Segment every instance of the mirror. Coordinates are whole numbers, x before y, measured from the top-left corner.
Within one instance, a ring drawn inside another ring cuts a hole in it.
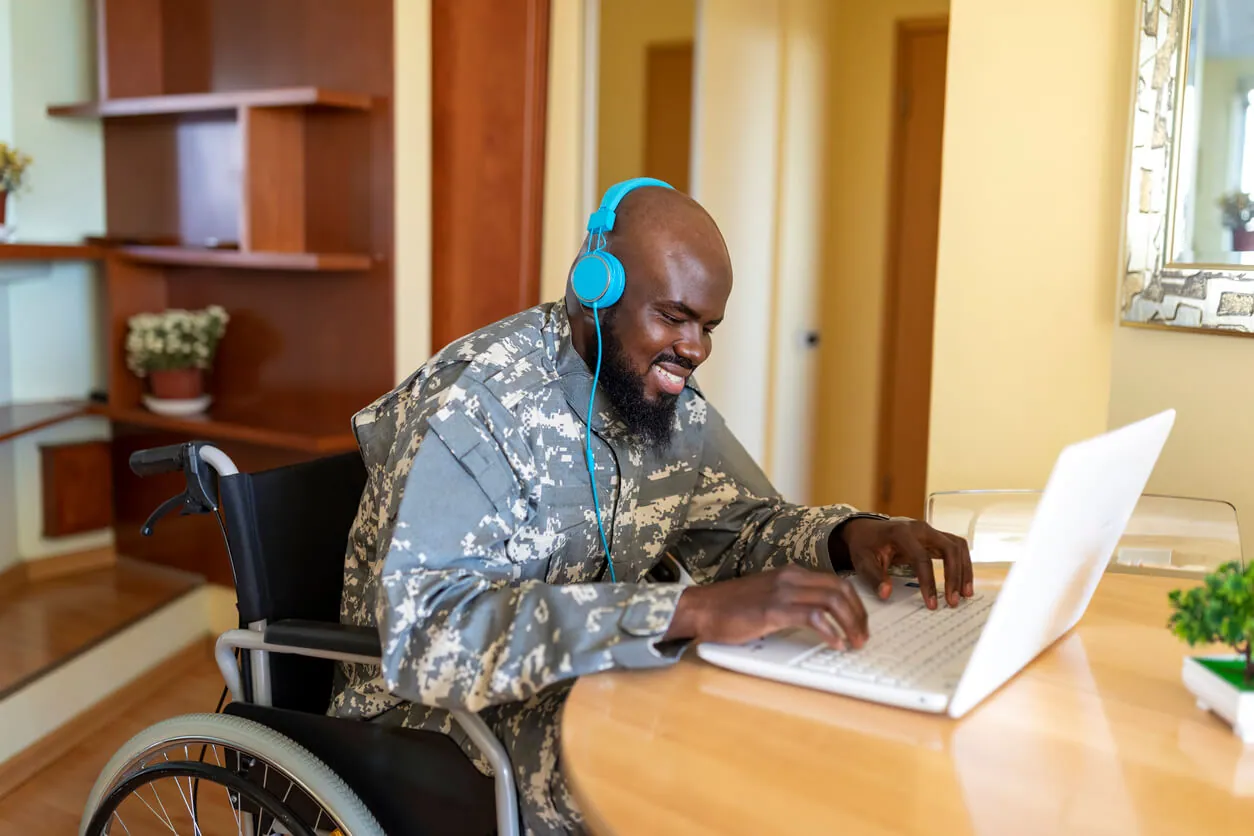
[[[1247,0],[1140,0],[1137,22],[1137,71],[1128,177],[1128,208],[1124,233],[1126,265],[1122,302],[1124,323],[1254,334],[1254,85],[1254,4]]]
[[[1234,265],[1254,264],[1254,231],[1249,228],[1254,212],[1250,197],[1254,190],[1254,5],[1247,0],[1195,0],[1185,57],[1178,138],[1171,255],[1175,263]]]

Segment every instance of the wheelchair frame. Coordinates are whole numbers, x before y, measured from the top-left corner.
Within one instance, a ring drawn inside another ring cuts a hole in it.
[[[378,637],[374,636],[375,652],[364,654],[267,640],[267,621],[259,620],[221,634],[215,643],[215,660],[233,701],[272,707],[272,687],[268,660],[272,653],[311,657],[344,662],[381,666]],[[220,512],[216,491],[211,490],[200,461],[207,465],[221,477],[239,474],[238,468],[228,455],[218,448],[205,442],[189,442],[177,446],[138,452],[132,457],[131,466],[140,476],[183,469],[188,479],[188,490],[162,505],[145,524],[144,532],[149,533],[156,518],[180,509],[185,513]],[[486,723],[474,712],[455,710],[450,714],[492,766],[495,795],[497,831],[500,836],[518,836],[520,830],[519,811],[509,755]],[[245,688],[244,675],[236,656],[236,650],[249,655],[249,687]],[[322,624],[328,637],[341,637],[344,624]],[[305,631],[318,628],[320,623],[300,622]]]

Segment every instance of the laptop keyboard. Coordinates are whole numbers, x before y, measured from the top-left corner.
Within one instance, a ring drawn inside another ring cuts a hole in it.
[[[964,664],[967,652],[974,646],[996,597],[978,593],[970,598],[962,599],[958,607],[950,608],[941,601],[937,611],[913,605],[904,614],[895,608],[879,613],[870,622],[871,637],[861,649],[844,651],[821,645],[797,658],[791,663],[802,668],[887,685],[907,687],[948,675],[957,662]],[[943,687],[952,687],[954,683],[944,682]]]

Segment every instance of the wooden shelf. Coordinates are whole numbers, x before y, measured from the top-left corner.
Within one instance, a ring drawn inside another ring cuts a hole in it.
[[[94,260],[102,258],[105,252],[102,248],[88,245],[28,242],[0,244],[0,261],[47,261],[70,260]]]
[[[248,107],[257,108],[280,107],[320,107],[369,111],[372,97],[365,94],[337,91],[314,87],[282,88],[108,99],[100,101],[48,106],[47,113],[52,116],[91,118],[106,118],[227,111]]]
[[[17,437],[58,423],[89,414],[91,407],[87,402],[72,400],[47,401],[4,404],[0,406],[0,443]]]
[[[211,439],[231,440],[305,453],[329,454],[355,450],[357,445],[346,418],[336,427],[310,423],[308,414],[287,416],[278,415],[265,410],[235,413],[212,410],[202,415],[181,417],[159,415],[141,407],[132,408],[92,404],[91,413],[105,416],[116,422]]]
[[[132,261],[141,263],[170,265],[306,271],[364,271],[372,268],[372,260],[368,255],[352,254],[288,252],[244,252],[238,250],[156,246],[127,246],[117,249],[120,254]]]

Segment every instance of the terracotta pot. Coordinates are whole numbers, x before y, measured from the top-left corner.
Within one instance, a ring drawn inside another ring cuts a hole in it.
[[[1254,230],[1248,229],[1232,229],[1233,243],[1233,250],[1239,252],[1250,251],[1254,251]]]
[[[203,377],[203,370],[195,368],[153,371],[149,373],[151,392],[153,397],[166,400],[193,399],[201,396],[204,392]]]

